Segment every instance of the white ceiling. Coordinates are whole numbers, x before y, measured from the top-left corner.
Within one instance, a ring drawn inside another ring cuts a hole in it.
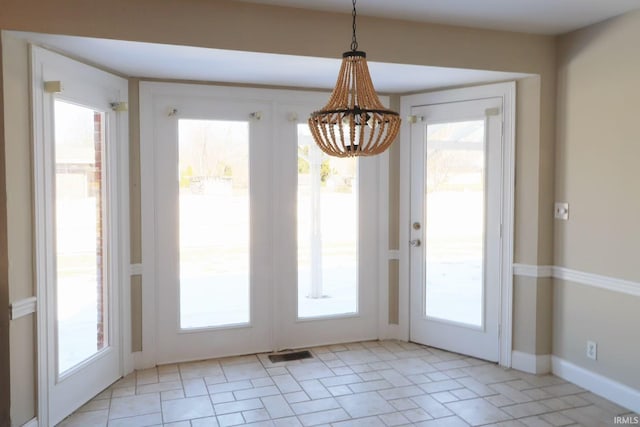
[[[357,4],[357,11],[359,15],[393,18],[424,22],[440,23],[472,27],[546,34],[559,34],[571,31],[635,9],[640,8],[640,0],[360,0]],[[267,4],[336,12],[350,13],[352,8],[351,0],[236,0],[246,2]]]
[[[333,59],[224,50],[184,46],[146,43],[57,35],[16,32],[10,32],[15,36],[68,55],[106,68],[125,76],[135,77],[281,86],[308,88],[330,89],[334,86],[340,65],[340,58]],[[501,81],[522,78],[525,74],[384,63],[369,62],[370,70],[377,92],[386,93],[403,93],[436,88]]]

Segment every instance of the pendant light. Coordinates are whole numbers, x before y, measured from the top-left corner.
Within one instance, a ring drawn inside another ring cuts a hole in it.
[[[366,53],[358,50],[356,35],[356,0],[353,0],[352,23],[353,28],[351,50],[343,53],[343,59],[335,87],[326,106],[312,113],[309,119],[309,126],[314,139],[321,150],[330,156],[341,157],[368,156],[382,153],[393,143],[398,133],[401,120],[398,113],[385,108],[380,101],[375,92],[366,61]]]

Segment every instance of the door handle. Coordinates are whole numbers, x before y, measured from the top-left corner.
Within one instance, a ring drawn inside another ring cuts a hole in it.
[[[419,239],[414,239],[409,242],[411,247],[420,247],[421,245],[421,240]]]

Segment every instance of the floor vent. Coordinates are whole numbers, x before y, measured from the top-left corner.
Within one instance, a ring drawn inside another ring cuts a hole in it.
[[[299,360],[304,359],[313,358],[312,354],[308,351],[298,351],[287,353],[270,355],[268,356],[271,362],[281,362]]]

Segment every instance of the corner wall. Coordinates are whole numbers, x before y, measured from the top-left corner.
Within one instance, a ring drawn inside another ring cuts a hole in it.
[[[6,158],[6,191],[8,228],[6,235],[8,243],[7,255],[10,261],[8,271],[8,293],[11,304],[34,295],[32,239],[32,180],[30,128],[30,102],[28,56],[28,48],[25,42],[8,36],[3,32],[2,39],[4,94],[4,105],[11,107],[4,109],[5,130],[4,135],[5,141],[4,154]],[[35,416],[36,408],[36,336],[35,313],[10,321],[10,327],[11,375],[10,379],[11,395],[11,415],[12,425],[22,425]]]
[[[0,114],[0,307],[9,307],[9,278],[7,228],[7,214],[6,210],[7,204],[6,194],[5,161],[5,150],[6,140],[4,130],[4,115]],[[11,394],[10,383],[10,331],[9,310],[0,310],[0,425],[10,425]],[[0,42],[0,77],[3,73],[3,48]],[[3,80],[0,78],[0,100],[4,98]]]
[[[514,263],[526,265],[546,265],[551,262],[553,250],[552,242],[553,236],[552,210],[553,202],[553,171],[548,171],[553,163],[555,139],[553,135],[555,127],[555,105],[549,105],[544,101],[546,97],[555,97],[555,82],[545,80],[539,76],[519,80],[517,85],[516,108],[517,115],[516,132],[515,222]],[[550,354],[551,346],[551,327],[550,322],[552,299],[549,279],[520,275],[516,269],[513,279],[513,350],[531,361],[536,356],[546,356]],[[542,374],[537,368],[519,364],[514,355],[514,368]],[[536,127],[536,123],[544,124]]]
[[[555,221],[554,265],[586,274],[591,283],[587,285],[567,280],[554,279],[553,335],[553,352],[554,356],[633,388],[640,393],[640,342],[638,332],[640,320],[640,170],[637,163],[640,158],[640,51],[637,44],[640,39],[640,11],[636,11],[561,37],[558,43],[558,116],[556,162],[556,200],[569,202],[569,221]],[[586,340],[598,342],[598,361],[586,357]],[[613,286],[614,290],[602,288],[608,284],[617,284],[621,279],[627,286]]]

